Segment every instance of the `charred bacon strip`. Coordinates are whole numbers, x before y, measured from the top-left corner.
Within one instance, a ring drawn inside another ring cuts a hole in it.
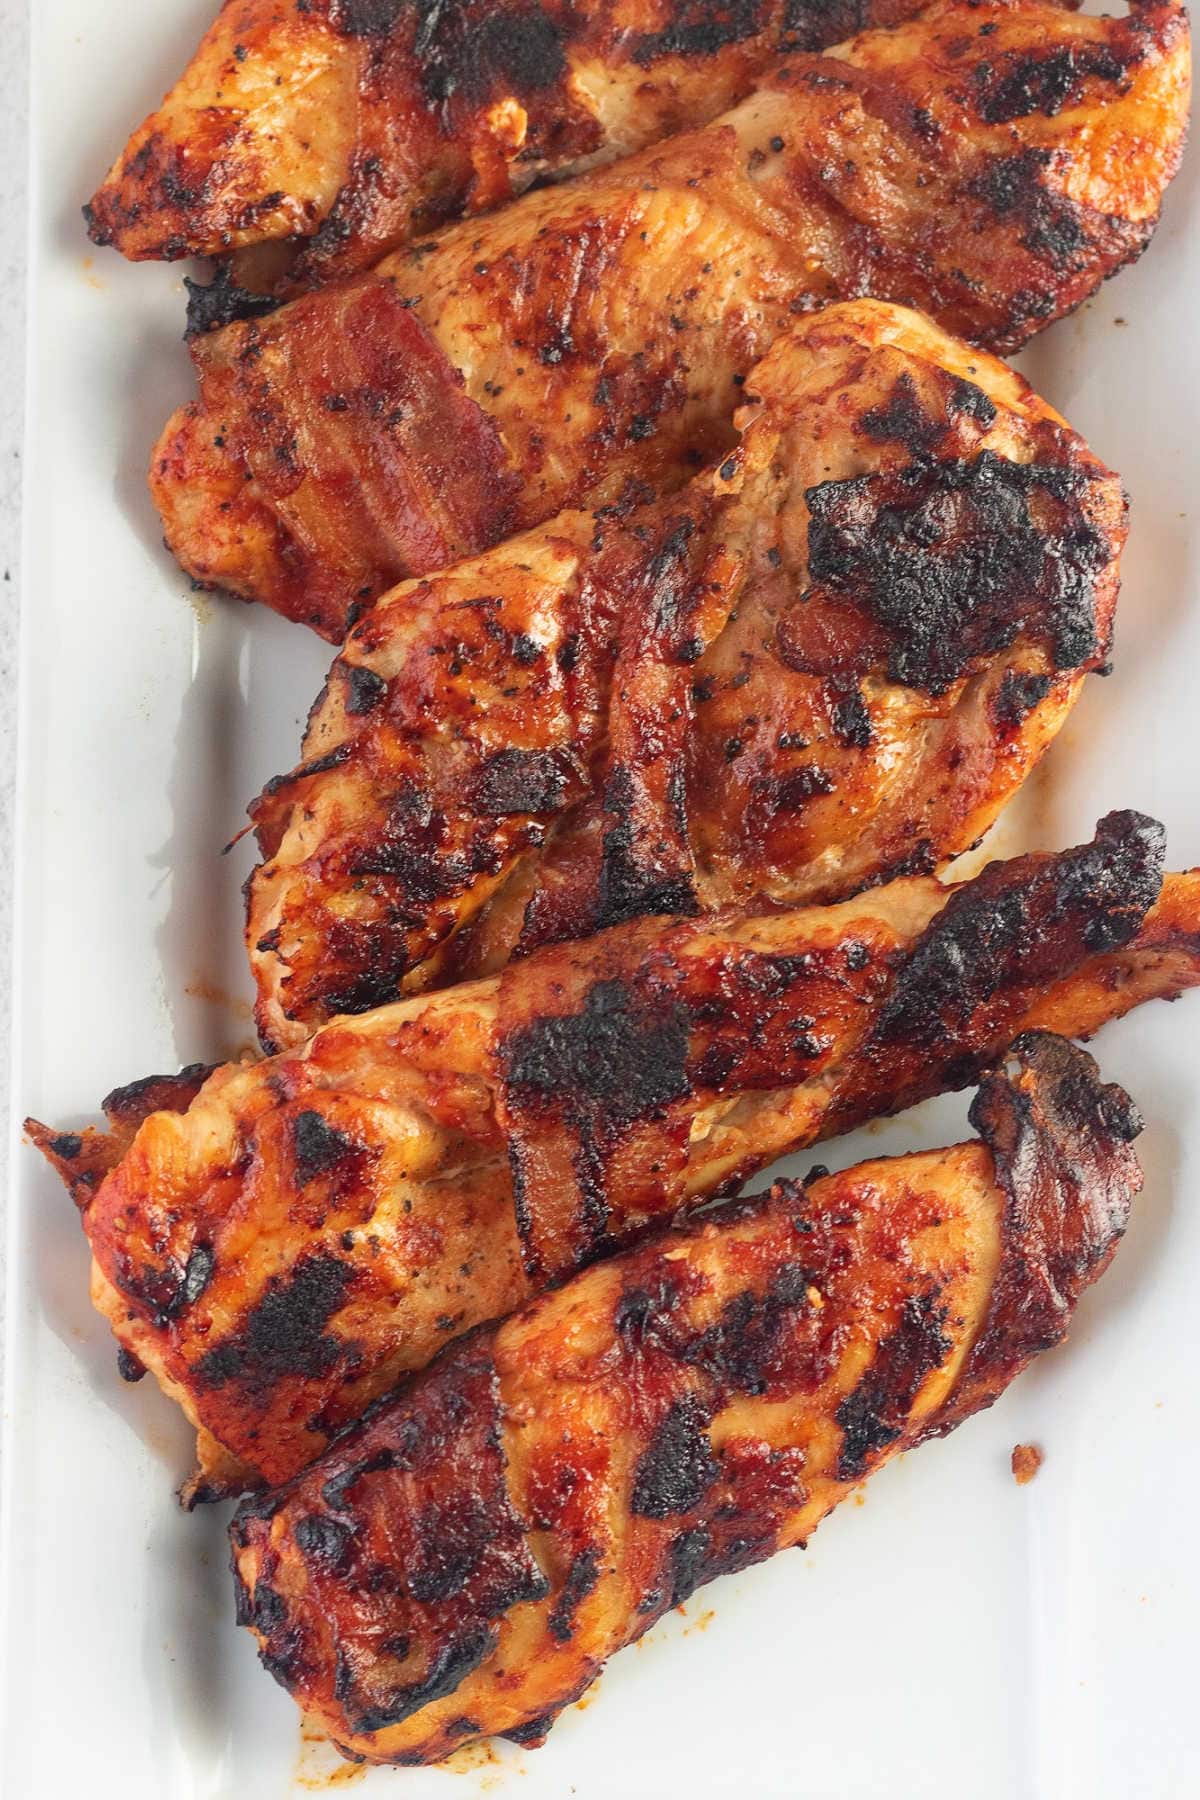
[[[836,1503],[892,1456],[949,1430],[992,1402],[1035,1355],[1064,1337],[1080,1294],[1106,1269],[1142,1178],[1130,1141],[1142,1127],[1126,1093],[1101,1083],[1091,1057],[1059,1038],[1029,1033],[981,1084],[970,1114],[981,1141],[856,1168],[724,1207],[589,1270],[493,1329],[474,1334],[376,1408],[326,1455],[284,1488],[244,1503],[231,1527],[239,1620],[255,1631],[264,1663],[316,1723],[347,1751],[375,1762],[435,1762],[464,1740],[499,1732],[535,1743],[610,1657],[703,1583],[804,1540]]]
[[[1090,846],[999,864],[953,889],[926,878],[902,879],[837,906],[770,915],[642,922],[528,957],[503,975],[329,1024],[298,1052],[215,1071],[184,1112],[160,1111],[111,1148],[112,1171],[96,1186],[105,1140],[65,1138],[31,1122],[30,1134],[75,1190],[93,1253],[93,1297],[125,1350],[154,1373],[202,1431],[195,1499],[290,1476],[404,1372],[422,1366],[452,1337],[525,1301],[535,1284],[824,1136],[971,1079],[1048,1008],[1058,1029],[1090,1031],[1143,1000],[1200,983],[1200,875],[1172,877],[1159,904],[1162,828],[1130,813],[1109,815]]]
[[[943,4],[896,30],[865,33],[830,55],[789,57],[746,101],[712,125],[392,255],[370,276],[192,342],[201,399],[171,419],[152,458],[151,484],[170,546],[193,578],[263,602],[342,641],[353,612],[400,579],[432,567],[421,544],[438,540],[439,517],[423,526],[406,465],[416,443],[436,462],[448,407],[471,403],[482,413],[472,437],[500,434],[512,482],[477,480],[455,520],[458,544],[476,551],[576,504],[617,502],[636,480],[669,489],[726,447],[741,381],[796,314],[841,297],[871,296],[920,306],[947,329],[995,349],[1011,348],[1080,301],[1146,244],[1182,147],[1190,59],[1185,14],[1172,4],[1146,5],[1122,20],[1076,17],[1047,5],[990,0],[981,5]],[[387,381],[345,374],[365,286],[390,285],[416,317],[384,308],[367,364],[383,369],[420,330],[431,367],[440,351],[453,394],[399,413]],[[400,519],[396,532],[347,532],[343,496],[322,500],[321,470],[361,468],[373,520]]]
[[[85,211],[91,239],[136,260],[223,255],[245,246],[278,246],[278,258],[255,259],[253,274],[284,291],[361,270],[390,248],[460,215],[502,205],[536,181],[563,177],[711,119],[747,93],[757,75],[782,51],[818,51],[859,30],[912,16],[917,0],[735,0],[720,6],[688,0],[456,0],[454,5],[372,0],[227,0],[183,76],[133,137]],[[226,281],[216,297],[225,308],[233,297]]]
[[[791,905],[838,900],[891,872],[930,870],[978,840],[1055,735],[1090,669],[1106,662],[1125,525],[1120,485],[1020,378],[908,311],[865,300],[830,308],[792,327],[752,373],[739,446],[675,497],[622,513],[565,514],[475,560],[389,592],[354,633],[310,716],[299,769],[272,782],[251,810],[264,860],[247,885],[247,936],[265,1048],[297,1044],[334,1014],[364,1011],[418,988],[499,968],[512,955],[648,914],[696,912],[764,900]]]

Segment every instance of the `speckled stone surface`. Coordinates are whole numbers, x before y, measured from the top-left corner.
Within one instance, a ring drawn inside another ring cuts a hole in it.
[[[25,207],[27,138],[27,0],[0,0],[0,249],[0,282],[4,296],[0,328],[0,945],[0,1111],[4,1128],[0,1135],[0,1191],[7,1197],[8,1147],[13,777],[16,745],[15,678],[19,580],[25,285]],[[0,1235],[0,1316],[2,1320],[4,1241]]]

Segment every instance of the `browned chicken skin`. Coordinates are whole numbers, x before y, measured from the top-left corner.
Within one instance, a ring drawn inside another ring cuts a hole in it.
[[[309,719],[300,769],[271,783],[252,810],[264,860],[249,882],[247,933],[265,1047],[296,1045],[334,1014],[362,1011],[424,986],[493,971],[517,953],[647,914],[839,900],[890,873],[931,870],[978,840],[1061,726],[1088,670],[1106,662],[1125,526],[1120,485],[1018,376],[908,311],[860,300],[797,322],[749,376],[738,447],[676,496],[623,513],[568,513],[465,564],[389,592],[356,630]]]
[[[405,0],[227,0],[182,77],[133,137],[85,212],[93,241],[137,260],[208,255],[267,245],[282,255],[241,259],[248,273],[284,292],[365,268],[388,249],[462,214],[501,206],[536,181],[568,176],[715,117],[747,93],[756,75],[783,51],[818,51],[858,31],[912,16],[918,0],[552,0],[455,0],[453,5]],[[198,323],[237,303],[235,285],[224,279],[198,297]]]
[[[1171,995],[1200,980],[1200,875],[1172,877],[1160,898],[1162,829],[1135,814],[1112,814],[1083,848],[996,864],[954,889],[927,878],[904,878],[835,907],[678,921],[649,920],[533,954],[499,976],[331,1023],[299,1051],[259,1063],[185,1074],[177,1098],[160,1085],[114,1096],[114,1135],[28,1129],[74,1191],[94,1254],[93,1295],[128,1357],[150,1369],[198,1427],[200,1468],[191,1499],[289,1477],[405,1371],[423,1366],[448,1339],[521,1303],[532,1291],[655,1221],[736,1184],[781,1155],[970,1079],[1022,1029],[1050,1020],[1063,1032],[1089,1031],[1153,995]]]
[[[253,1627],[265,1664],[318,1726],[349,1752],[377,1762],[429,1763],[476,1737],[498,1732],[536,1743],[609,1658],[702,1583],[803,1541],[838,1501],[886,1460],[986,1408],[1033,1357],[1064,1337],[1080,1293],[1106,1269],[1142,1177],[1130,1143],[1141,1123],[1122,1089],[1101,1084],[1091,1057],[1059,1038],[1030,1033],[1015,1044],[1003,1071],[985,1077],[970,1112],[981,1141],[858,1167],[721,1208],[587,1271],[495,1328],[474,1334],[387,1400],[288,1488],[243,1503],[231,1529],[240,1621]]]
[[[369,276],[298,299],[268,318],[229,326],[193,343],[201,399],[171,419],[154,454],[150,481],[170,546],[192,577],[262,601],[340,641],[357,613],[397,579],[451,563],[581,502],[613,503],[636,481],[667,489],[727,446],[741,381],[798,311],[861,294],[917,305],[964,338],[1010,348],[1087,296],[1146,243],[1183,144],[1189,75],[1187,20],[1177,7],[1153,4],[1121,20],[1078,17],[1046,5],[990,0],[985,5],[941,5],[897,29],[863,34],[829,55],[790,57],[720,121],[391,255]]]

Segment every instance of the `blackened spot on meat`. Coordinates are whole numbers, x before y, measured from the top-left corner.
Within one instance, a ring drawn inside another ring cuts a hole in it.
[[[333,27],[349,37],[382,37],[394,30],[401,15],[410,9],[414,0],[331,0],[330,20]],[[427,8],[430,0],[424,0]],[[432,0],[435,8],[438,0]]]
[[[631,770],[620,765],[612,769],[604,791],[604,808],[617,821],[604,833],[593,926],[598,930],[640,917],[675,914],[694,915],[699,909],[690,871],[659,860],[653,853],[646,855],[634,829],[635,791]],[[655,595],[660,601],[665,590],[659,585]],[[684,800],[681,792],[677,814],[684,809]],[[679,821],[682,831],[686,825],[686,815]]]
[[[1080,210],[1069,196],[1051,191],[1042,181],[1042,172],[1052,161],[1051,152],[1031,146],[1011,156],[994,159],[968,185],[968,192],[985,204],[997,219],[1011,219],[1022,228],[1021,246],[1046,257],[1055,268],[1064,269],[1088,241]]]
[[[1160,823],[1131,810],[1110,813],[1098,822],[1095,843],[1064,857],[1059,894],[1059,909],[1069,915],[1073,909],[1086,909],[1082,933],[1087,950],[1097,954],[1120,947],[1134,936],[1161,889],[1166,836]]]
[[[339,1704],[344,1705],[351,1695],[355,1684],[355,1676],[353,1663],[343,1647],[339,1646],[335,1652],[333,1692],[334,1698]]]
[[[268,1521],[275,1517],[282,1502],[278,1491],[261,1490],[247,1494],[242,1500],[230,1525],[231,1541],[238,1547],[244,1547],[251,1539],[255,1522]]]
[[[498,94],[532,94],[554,87],[566,74],[562,24],[534,3],[521,10],[513,4],[496,11],[463,5],[447,5],[444,0],[417,0],[418,18],[413,50],[420,69],[423,90],[429,104],[444,107],[457,98],[474,106]]]
[[[323,1568],[335,1572],[342,1572],[348,1563],[353,1537],[352,1529],[349,1525],[321,1514],[311,1514],[297,1520],[293,1532],[296,1543],[306,1558]]]
[[[1003,62],[998,75],[988,62],[977,65],[974,76],[979,95],[978,112],[985,124],[1001,124],[1039,112],[1048,117],[1055,117],[1068,102],[1078,97],[1082,85],[1089,77],[1111,82],[1123,79],[1128,66],[1107,43],[1058,45],[1047,53],[1019,54],[1012,63]]]
[[[444,1601],[461,1593],[474,1574],[492,1539],[488,1512],[477,1495],[466,1492],[426,1507],[415,1521],[415,1534],[420,1557],[405,1569],[406,1583],[413,1598],[424,1606]]]
[[[556,652],[555,659],[556,665],[562,673],[569,674],[576,668],[579,659],[580,641],[578,633],[572,633],[565,637]]]
[[[648,1333],[671,1314],[678,1304],[680,1297],[678,1287],[666,1280],[661,1280],[652,1291],[641,1287],[622,1291],[614,1310],[614,1328],[618,1336],[631,1348],[641,1345]]]
[[[83,1139],[79,1134],[65,1133],[50,1138],[47,1143],[47,1147],[51,1154],[64,1160],[72,1160],[79,1155],[83,1147]]]
[[[512,643],[512,652],[514,660],[522,667],[530,667],[541,659],[543,647],[539,641],[528,633],[519,633],[514,636]]]
[[[296,1181],[303,1186],[336,1168],[344,1159],[357,1151],[358,1146],[329,1123],[321,1113],[310,1109],[297,1114],[293,1124],[293,1146]]]
[[[1087,518],[1083,504],[1093,478],[1081,471],[1043,464],[1018,465],[987,451],[971,461],[916,462],[903,470],[825,483],[808,491],[811,597],[823,590],[838,604],[852,603],[885,630],[888,642],[887,668],[890,679],[935,695],[945,692],[977,658],[1007,648],[1023,629],[1047,639],[1056,669],[1081,667],[1098,650],[1093,583],[1109,559],[1111,546]]]
[[[102,1109],[109,1120],[117,1120],[134,1130],[154,1111],[186,1112],[192,1100],[214,1069],[214,1065],[196,1063],[185,1067],[174,1076],[149,1076],[113,1090],[102,1100]]]
[[[931,450],[945,433],[945,422],[929,415],[922,406],[911,374],[906,371],[899,375],[886,406],[871,409],[861,416],[860,427],[873,442],[898,442],[915,456]]]
[[[509,1088],[525,1099],[565,1102],[572,1112],[582,1110],[619,1129],[690,1093],[687,1071],[688,1015],[679,1004],[659,1005],[643,1001],[626,983],[615,979],[598,982],[587,992],[582,1013],[541,1018],[507,1040],[503,1053]]]
[[[264,785],[263,795],[269,797],[279,792],[282,788],[331,771],[345,764],[353,753],[353,744],[348,741],[322,756],[300,765],[291,773],[274,777]]]
[[[135,1354],[122,1345],[117,1351],[117,1362],[118,1372],[122,1380],[131,1384],[140,1381],[146,1373],[146,1367]]]
[[[1134,937],[1161,887],[1165,839],[1162,826],[1140,814],[1127,812],[1109,814],[1098,823],[1095,841],[1054,856],[991,864],[974,880],[958,890],[925,929],[902,966],[879,1015],[871,1040],[873,1045],[933,1045],[968,1030],[975,1009],[1006,988],[1018,990],[1062,974],[1084,953],[1116,948]],[[973,1070],[968,1059],[961,1080],[970,1080]]]
[[[951,377],[948,404],[949,411],[956,414],[964,414],[974,418],[986,428],[994,424],[998,409],[982,388],[964,378]]]
[[[323,265],[336,258],[346,243],[373,226],[373,212],[384,189],[384,168],[381,158],[374,153],[358,149],[351,158],[347,180],[338,191],[325,217],[312,237],[306,240],[298,265],[301,271],[319,273]]]
[[[114,240],[113,233],[108,229],[99,225],[93,205],[89,202],[84,204],[81,209],[88,235],[91,241],[99,247],[110,247]]]
[[[669,1556],[670,1606],[681,1605],[706,1579],[705,1564],[711,1548],[711,1535],[705,1526],[681,1533],[672,1543]]]
[[[697,1396],[687,1394],[674,1401],[654,1432],[636,1467],[630,1507],[634,1516],[661,1519],[685,1514],[700,1504],[719,1475],[719,1467],[712,1454],[707,1428],[709,1415]]]
[[[792,770],[781,776],[774,782],[771,796],[775,811],[788,813],[801,811],[810,799],[834,792],[835,786],[833,778],[817,764],[809,764]]]
[[[374,711],[385,700],[388,690],[388,682],[372,669],[358,664],[343,664],[347,687],[346,712],[352,716],[360,716]]]
[[[649,592],[648,615],[654,632],[670,632],[679,626],[686,595],[686,581],[688,570],[688,551],[695,535],[696,521],[687,515],[670,520],[667,532],[647,564],[646,575]]]
[[[763,26],[763,0],[684,0],[668,9],[670,23],[660,32],[636,34],[632,39],[631,58],[637,65],[645,67],[663,57],[674,56],[696,58],[715,56],[721,49],[755,35]]]
[[[880,1343],[870,1366],[854,1390],[841,1402],[834,1417],[844,1433],[839,1457],[838,1478],[851,1481],[863,1475],[872,1456],[900,1437],[914,1398],[927,1375],[941,1366],[953,1346],[942,1330],[948,1310],[937,1305],[937,1290],[907,1299],[899,1325]]]
[[[361,1013],[389,1003],[397,998],[398,985],[405,966],[386,965],[381,968],[367,971],[342,987],[331,987],[324,996],[326,1010],[331,1015]]]
[[[767,1392],[796,1316],[807,1308],[811,1277],[800,1264],[790,1263],[779,1266],[762,1297],[745,1290],[727,1302],[717,1323],[689,1343],[680,1346],[680,1358],[720,1381],[722,1390],[757,1395]]]
[[[302,1259],[289,1279],[273,1278],[260,1302],[250,1314],[242,1330],[210,1349],[195,1367],[199,1383],[217,1389],[234,1380],[252,1396],[265,1394],[274,1384],[289,1377],[317,1379],[331,1372],[344,1347],[324,1332],[329,1319],[344,1304],[347,1286],[355,1279],[352,1267],[337,1258],[322,1254]]]
[[[574,1630],[576,1613],[580,1604],[596,1587],[600,1565],[600,1551],[594,1547],[590,1547],[573,1557],[562,1589],[548,1618],[548,1630],[559,1643],[569,1642]]]
[[[486,757],[476,775],[472,788],[472,805],[476,815],[493,818],[523,814],[551,813],[562,807],[566,790],[566,778],[560,758],[555,752],[505,748]]]
[[[632,824],[623,820],[604,835],[594,926],[601,929],[646,916],[693,915],[700,909],[690,874],[682,872],[661,872],[645,868],[634,852]]]
[[[558,1716],[557,1712],[548,1712],[502,1734],[507,1740],[522,1747],[534,1747],[542,1743]]]
[[[252,1601],[252,1623],[264,1636],[268,1636],[285,1622],[287,1615],[287,1606],[282,1596],[268,1585],[260,1581],[255,1586]]]
[[[398,1687],[383,1701],[359,1714],[352,1722],[355,1735],[369,1733],[399,1724],[423,1707],[445,1698],[456,1690],[468,1676],[483,1663],[496,1647],[499,1633],[493,1628],[478,1627],[457,1640],[447,1643],[434,1657],[425,1676],[421,1681]]]
[[[210,1281],[215,1265],[215,1254],[209,1245],[197,1245],[190,1254],[185,1268],[182,1289],[182,1305],[191,1305],[201,1296]]]
[[[262,1667],[275,1680],[290,1691],[295,1691],[307,1674],[298,1632],[294,1629],[283,1634],[276,1643],[269,1643],[259,1651],[259,1660]]]
[[[1095,1115],[1107,1130],[1123,1142],[1133,1142],[1144,1131],[1145,1121],[1139,1109],[1128,1094],[1116,1084],[1106,1084],[1097,1091],[1092,1086],[1087,1103],[1094,1108]],[[1077,1101],[1076,1117],[1087,1117],[1086,1113]]]
[[[900,856],[882,865],[874,876],[864,885],[869,887],[885,885],[892,880],[911,875],[925,875],[935,872],[940,859],[930,839],[923,836]]]
[[[229,263],[219,265],[212,280],[206,284],[184,276],[184,286],[188,294],[186,315],[185,342],[238,321],[267,316],[279,307],[281,300],[275,295],[256,293],[237,285]]]
[[[402,881],[407,899],[415,906],[423,906],[462,890],[472,876],[464,857],[445,851],[448,827],[445,812],[433,804],[431,797],[410,784],[399,790],[376,840],[359,851],[349,873],[353,875],[388,875]]]
[[[677,1291],[665,1280],[656,1290],[634,1289],[624,1296],[615,1313],[616,1330],[628,1348],[640,1352],[659,1351],[676,1362],[699,1370],[715,1383],[722,1398],[735,1393],[762,1395],[782,1375],[795,1321],[808,1311],[812,1277],[800,1263],[788,1262],[777,1267],[762,1295],[746,1288],[726,1302],[717,1321],[701,1332],[692,1331],[676,1316]]]
[[[846,748],[865,748],[871,743],[872,731],[870,715],[860,687],[853,680],[845,682],[830,682],[832,691],[830,713],[831,726],[836,740]]]
[[[994,714],[997,724],[1004,729],[1015,729],[1046,697],[1052,686],[1052,677],[1043,674],[1008,670],[1003,677],[994,702]]]
[[[207,1245],[196,1245],[184,1265],[172,1256],[162,1266],[146,1265],[136,1272],[127,1267],[122,1273],[120,1285],[127,1294],[139,1300],[150,1310],[157,1326],[161,1328],[179,1317],[188,1306],[201,1296],[211,1277],[215,1263],[213,1251]]]

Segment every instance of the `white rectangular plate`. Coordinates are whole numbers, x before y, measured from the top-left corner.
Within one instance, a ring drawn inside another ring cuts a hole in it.
[[[1099,1040],[1105,1074],[1128,1084],[1144,1110],[1146,1187],[1116,1266],[1084,1304],[1070,1346],[1047,1357],[988,1415],[888,1470],[798,1552],[708,1589],[604,1673],[596,1696],[565,1715],[544,1749],[468,1755],[464,1771],[356,1773],[355,1794],[609,1800],[612,1794],[903,1799],[957,1793],[979,1800],[1169,1800],[1200,1789],[1200,1708],[1196,1706],[1197,1276],[1200,1271],[1200,995],[1135,1015]],[[318,641],[264,612],[196,598],[162,548],[142,475],[157,427],[188,387],[179,272],[89,255],[78,211],[132,122],[155,102],[209,20],[215,0],[113,6],[105,0],[40,0],[33,10],[35,118],[27,576],[24,595],[16,1109],[67,1126],[86,1120],[116,1082],[240,1049],[251,1037],[238,891],[250,848],[220,857],[263,779],[293,764],[302,719],[330,656]],[[108,1332],[88,1306],[86,1245],[59,1185],[29,1150],[14,1145],[8,1269],[8,1399],[4,1464],[6,1720],[0,1740],[0,1783],[11,1800],[277,1800],[323,1787],[335,1759],[302,1739],[297,1714],[233,1624],[222,1514],[181,1515],[171,1493],[189,1465],[188,1432],[152,1384],[121,1385]],[[1050,761],[994,839],[1000,853],[1079,842],[1108,807],[1136,805],[1168,823],[1172,867],[1200,860],[1200,433],[1200,182],[1193,158],[1148,256],[1026,357],[1031,379],[1126,477],[1134,508],[1113,680],[1093,681]],[[836,1161],[951,1141],[963,1131],[965,1100],[942,1102],[835,1146]],[[1008,1473],[1013,1444],[1042,1443],[1045,1467],[1026,1489]]]

